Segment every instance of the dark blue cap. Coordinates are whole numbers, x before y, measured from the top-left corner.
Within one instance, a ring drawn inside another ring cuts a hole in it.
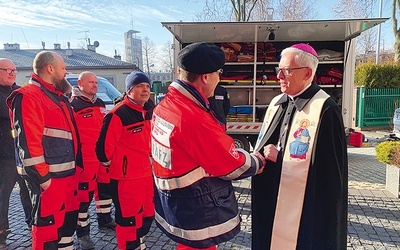
[[[149,79],[144,73],[136,71],[133,71],[127,76],[125,81],[126,87],[126,93],[130,93],[128,92],[136,85],[144,82],[149,84],[150,86],[150,81]]]

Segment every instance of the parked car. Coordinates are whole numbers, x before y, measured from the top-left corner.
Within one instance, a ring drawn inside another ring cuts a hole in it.
[[[122,95],[121,94],[107,79],[106,79],[102,77],[98,76],[98,89],[97,96],[103,100],[106,105],[107,109],[108,110],[112,110],[111,109],[114,105],[114,100]],[[67,81],[73,86],[77,86],[78,84],[78,74],[68,74],[66,77]]]

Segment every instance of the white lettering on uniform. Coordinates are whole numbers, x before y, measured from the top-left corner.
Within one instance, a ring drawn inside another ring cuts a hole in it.
[[[165,147],[152,138],[152,154],[153,160],[154,160],[163,167],[171,170],[171,151],[169,148]]]
[[[218,95],[216,95],[214,96],[215,100],[224,100],[224,96]]]
[[[159,164],[165,168],[170,169],[172,168],[171,163],[171,154],[170,143],[169,139],[175,126],[172,124],[166,121],[157,115],[153,114],[154,119],[152,133],[152,140],[151,144],[152,146],[152,156],[155,161]]]

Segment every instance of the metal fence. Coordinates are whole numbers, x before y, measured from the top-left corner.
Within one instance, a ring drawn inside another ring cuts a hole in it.
[[[357,90],[356,115],[356,126],[360,128],[372,127],[387,126],[392,126],[393,122],[393,117],[395,109],[399,107],[400,101],[400,88],[380,89],[367,89],[363,87],[359,87]]]

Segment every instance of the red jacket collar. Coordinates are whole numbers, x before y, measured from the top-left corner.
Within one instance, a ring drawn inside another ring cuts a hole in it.
[[[59,96],[63,95],[62,91],[56,90],[55,86],[47,82],[40,78],[37,74],[33,73],[31,75],[31,78],[29,82],[31,84],[35,84],[37,83],[41,85],[48,90],[58,95]]]
[[[123,101],[122,103],[136,110],[141,112],[144,111],[143,105],[141,105],[137,104],[130,100],[131,99],[127,96],[125,96]]]

